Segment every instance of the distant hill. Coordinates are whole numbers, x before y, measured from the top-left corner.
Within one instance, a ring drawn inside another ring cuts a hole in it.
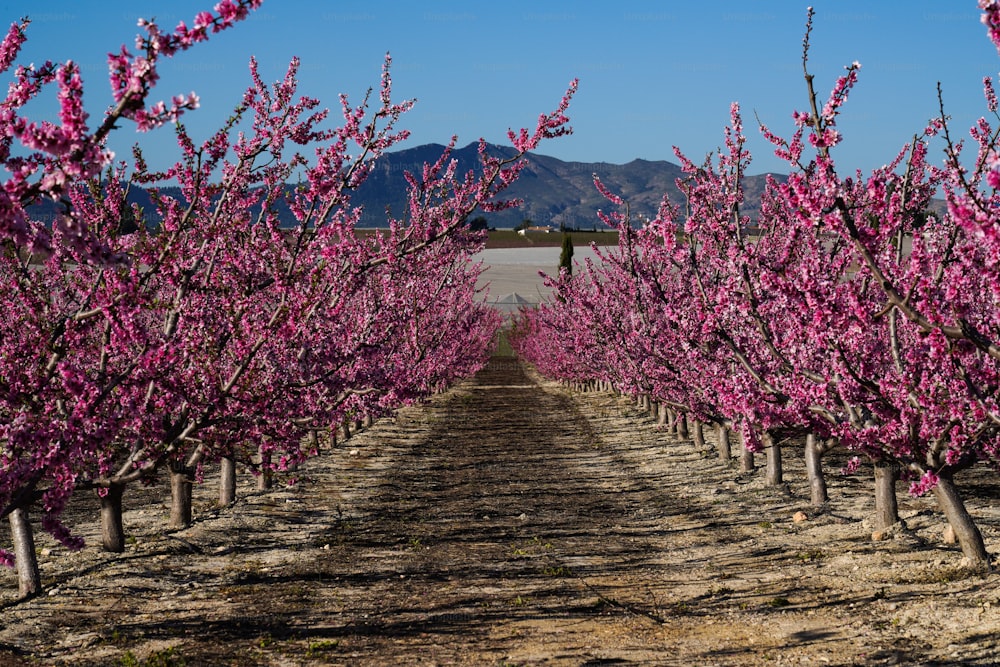
[[[664,193],[669,193],[671,200],[680,204],[683,200],[675,184],[676,179],[683,175],[679,166],[667,161],[634,160],[624,165],[602,162],[572,162],[530,152],[527,157],[529,163],[518,180],[505,194],[507,198],[522,199],[524,203],[519,209],[484,215],[491,227],[516,227],[527,218],[537,225],[585,229],[602,228],[597,210],[610,211],[613,207],[593,186],[594,173],[613,191],[628,200],[633,220],[654,217]],[[404,171],[420,172],[424,163],[436,161],[444,147],[435,143],[389,153],[384,156],[355,196],[355,201],[366,206],[364,225],[371,226],[382,224],[386,207],[395,212],[402,212],[405,201],[405,182],[402,177]],[[744,180],[747,199],[746,213],[755,219],[766,176],[756,175]],[[478,166],[477,143],[453,151],[460,170],[464,172]],[[495,155],[511,155],[514,149],[491,145],[489,150]]]
[[[684,200],[674,182],[683,175],[678,165],[667,161],[634,160],[624,165],[602,162],[591,163],[565,161],[552,157],[531,153],[527,157],[529,163],[518,180],[505,194],[506,198],[524,200],[520,208],[497,213],[483,213],[489,226],[497,228],[516,227],[527,218],[535,225],[587,230],[604,228],[596,214],[598,210],[612,211],[613,205],[598,193],[592,182],[596,173],[606,185],[629,202],[632,217],[637,225],[642,219],[654,217],[664,193],[668,193],[672,202],[682,205]],[[424,164],[437,161],[445,147],[429,144],[388,153],[380,158],[367,180],[353,195],[353,204],[365,206],[361,227],[385,227],[388,211],[397,218],[405,213],[406,191],[405,171],[420,174]],[[764,188],[767,175],[753,175],[744,178],[745,202],[743,211],[753,219],[757,217],[760,196]],[[472,143],[453,152],[461,173],[478,167],[478,144]],[[150,213],[151,209],[148,193],[134,187],[129,197]],[[38,220],[50,221],[55,210],[51,203],[34,207],[32,213]],[[490,145],[490,152],[495,155],[513,155],[513,148]],[[291,214],[287,210],[279,212],[285,227],[295,224]],[[164,192],[177,196],[180,192],[175,188],[163,188]],[[941,208],[940,202],[935,202],[934,210]],[[774,174],[781,181],[785,176]]]

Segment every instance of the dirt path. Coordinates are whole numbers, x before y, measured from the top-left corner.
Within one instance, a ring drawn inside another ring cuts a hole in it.
[[[213,479],[200,489],[198,518],[190,529],[164,535],[163,488],[127,495],[126,530],[136,538],[124,555],[102,554],[93,546],[71,555],[41,539],[43,577],[51,594],[26,602],[13,602],[14,574],[4,573],[0,641],[0,664],[77,665],[151,664],[222,665],[446,665],[739,665],[996,664],[1000,653],[1000,596],[997,575],[970,575],[959,567],[961,553],[939,540],[943,522],[928,500],[900,499],[907,528],[876,544],[864,519],[872,512],[868,479],[830,476],[831,504],[821,513],[810,509],[797,451],[790,447],[785,465],[788,490],[770,489],[719,464],[712,450],[674,439],[623,400],[606,394],[575,394],[538,378],[511,359],[497,359],[477,377],[420,407],[406,409],[308,464],[296,485],[259,493],[246,488],[235,507],[212,510]],[[1000,550],[1000,512],[995,474],[968,481],[975,498],[969,502],[993,554]],[[80,526],[91,545],[98,529],[91,523]],[[86,498],[76,512],[94,517]],[[793,522],[797,510],[808,513],[807,521]]]

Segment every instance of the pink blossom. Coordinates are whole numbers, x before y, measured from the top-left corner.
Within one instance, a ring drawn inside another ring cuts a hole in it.
[[[931,491],[939,483],[939,476],[934,472],[929,470],[923,473],[921,477],[910,485],[909,490],[910,495],[916,497],[922,496]]]

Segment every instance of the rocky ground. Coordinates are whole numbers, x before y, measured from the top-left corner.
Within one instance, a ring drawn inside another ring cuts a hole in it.
[[[871,480],[835,474],[843,460],[830,456],[830,503],[821,510],[810,507],[798,448],[786,447],[786,489],[764,488],[760,477],[721,466],[709,441],[704,450],[664,432],[626,400],[600,393],[577,394],[539,378],[512,359],[497,359],[477,377],[419,407],[405,409],[307,464],[295,484],[257,493],[249,477],[235,506],[216,510],[212,475],[198,491],[196,520],[189,529],[167,533],[164,487],[127,493],[129,548],[123,555],[103,554],[96,548],[96,503],[85,497],[73,510],[90,546],[74,555],[38,536],[46,594],[17,602],[15,574],[3,572],[0,625],[0,665],[535,665],[945,665],[993,665],[1000,662],[1000,579],[964,570],[959,549],[942,541],[943,520],[930,499],[911,499],[899,488],[904,523],[882,541],[871,541]],[[985,471],[960,478],[992,554],[1000,551],[1000,483]]]

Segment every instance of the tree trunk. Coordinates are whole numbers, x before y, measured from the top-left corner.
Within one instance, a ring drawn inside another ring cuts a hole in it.
[[[898,507],[896,492],[896,483],[899,478],[900,471],[897,463],[888,461],[875,461],[875,530],[885,530],[899,522]]]
[[[811,505],[820,507],[828,501],[828,492],[822,465],[822,456],[825,448],[818,444],[814,434],[810,433],[806,435],[805,450],[805,465],[811,493]]]
[[[677,428],[677,435],[679,439],[684,440],[689,439],[689,433],[686,414],[678,411],[676,420]]]
[[[351,431],[350,422],[348,418],[343,421],[342,428],[345,442],[350,439],[351,435]]]
[[[704,449],[705,443],[703,425],[699,420],[692,420],[691,427],[693,442],[698,449]]]
[[[21,506],[13,509],[8,516],[11,530],[19,587],[19,594],[21,598],[33,597],[41,593],[42,589],[39,569],[33,536],[33,531],[26,506]]]
[[[953,472],[942,471],[939,475],[939,480],[933,491],[936,499],[954,532],[964,555],[971,567],[978,570],[985,571],[990,569],[990,558],[985,546],[982,535],[966,508],[953,479]]]
[[[665,404],[660,404],[658,411],[657,418],[657,426],[666,426],[668,422],[668,409]]]
[[[666,412],[666,429],[668,433],[672,434],[676,434],[677,426],[677,415],[676,411],[668,408]]]
[[[749,473],[754,471],[756,467],[754,458],[754,453],[746,447],[745,439],[743,437],[741,432],[740,438],[741,448],[740,471],[744,473]]]
[[[102,547],[106,552],[121,553],[125,551],[125,538],[122,515],[122,499],[125,489],[125,485],[112,483],[106,490],[106,494],[100,497],[100,514]]]
[[[263,491],[271,489],[273,485],[272,472],[270,464],[271,460],[270,453],[259,448],[260,473],[257,479],[257,483],[256,487],[258,491]],[[346,420],[344,423],[345,432],[348,429]]]
[[[193,470],[180,462],[173,462],[170,467],[171,495],[171,504],[168,528],[173,529],[181,529],[189,527],[192,522],[192,499],[194,479]]]
[[[765,486],[780,486],[783,482],[783,469],[781,451],[773,436],[770,432],[765,431],[762,435],[762,443],[764,447],[766,460],[765,477]]]
[[[720,461],[725,465],[728,466],[732,458],[732,453],[729,429],[724,424],[720,423],[715,426],[718,448],[718,453]]]
[[[236,499],[236,467],[235,456],[225,456],[220,459],[220,472],[219,495],[218,503],[220,507],[227,507],[233,504]]]

